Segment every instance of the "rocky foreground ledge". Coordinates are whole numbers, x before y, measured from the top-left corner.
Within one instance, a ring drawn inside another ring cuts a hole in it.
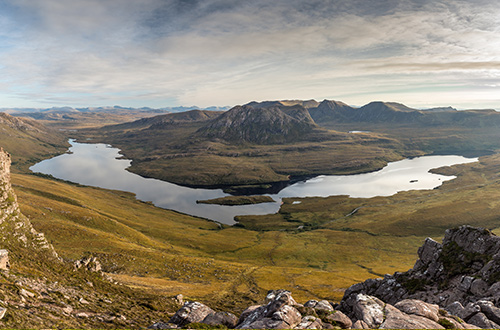
[[[369,329],[373,328],[390,329],[457,329],[500,328],[500,238],[486,229],[463,226],[459,228],[447,230],[442,245],[429,237],[418,251],[419,258],[412,269],[403,273],[399,272],[377,279],[371,279],[354,285],[347,289],[340,304],[326,301],[311,300],[303,304],[296,303],[290,291],[283,290],[269,291],[265,304],[249,307],[238,317],[228,312],[217,312],[200,302],[186,302],[168,322],[161,321],[151,325],[149,329],[214,328],[259,329]]]

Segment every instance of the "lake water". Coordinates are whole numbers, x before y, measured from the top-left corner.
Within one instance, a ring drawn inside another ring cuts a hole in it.
[[[459,156],[426,156],[390,163],[380,171],[356,175],[320,176],[288,186],[276,194],[269,195],[278,202],[239,206],[227,206],[203,204],[197,204],[196,200],[212,199],[229,195],[218,189],[206,189],[190,188],[155,179],[145,178],[125,170],[130,166],[131,160],[120,159],[119,149],[103,144],[82,144],[70,140],[71,146],[68,153],[41,162],[29,168],[34,172],[49,174],[57,178],[95,187],[133,192],[141,201],[150,201],[157,206],[213,220],[227,224],[234,224],[234,216],[239,215],[276,213],[279,209],[282,197],[309,197],[316,196],[325,197],[335,195],[347,195],[354,197],[390,196],[400,191],[430,189],[440,186],[445,181],[454,179],[454,176],[446,176],[429,173],[429,169],[458,164],[474,162],[478,159]]]

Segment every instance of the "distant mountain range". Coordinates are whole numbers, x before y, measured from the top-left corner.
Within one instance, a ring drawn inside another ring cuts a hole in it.
[[[228,110],[200,110],[195,107],[185,107],[167,108],[178,112],[157,115],[149,112],[149,117],[121,124],[111,129],[165,129],[174,124],[189,123],[197,123],[201,125],[194,136],[214,140],[222,140],[232,143],[277,144],[318,139],[318,134],[324,134],[323,128],[338,130],[339,125],[354,125],[358,124],[369,125],[387,124],[409,126],[416,128],[421,127],[437,127],[464,126],[485,127],[500,126],[500,113],[490,109],[478,110],[458,110],[452,107],[429,108],[424,110],[412,108],[400,103],[375,101],[360,107],[354,107],[340,101],[330,100],[325,100],[320,103],[314,100],[283,100],[258,102],[253,101],[242,106],[238,105]],[[210,109],[224,109],[227,107],[211,107]],[[119,107],[114,107],[112,111],[119,111]]]
[[[215,118],[219,116],[225,112],[219,111],[199,110],[195,109],[182,112],[170,113],[160,115],[152,117],[144,118],[131,122],[121,124],[117,125],[113,125],[113,129],[119,128],[126,129],[139,129],[143,128],[160,129],[164,128],[171,125],[176,124],[192,122],[201,122],[210,120]]]

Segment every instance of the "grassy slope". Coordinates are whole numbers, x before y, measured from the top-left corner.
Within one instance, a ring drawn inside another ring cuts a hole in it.
[[[309,298],[326,298],[338,300],[347,286],[360,280],[410,268],[416,258],[416,251],[426,236],[441,237],[446,228],[462,224],[484,226],[493,229],[498,227],[500,180],[498,169],[500,154],[480,158],[482,162],[440,169],[441,173],[459,175],[457,179],[446,183],[440,188],[428,191],[403,192],[388,198],[356,199],[340,197],[301,199],[301,204],[292,205],[289,199],[280,214],[271,216],[242,217],[242,222],[246,227],[257,229],[229,228],[220,229],[216,224],[152,206],[135,200],[131,194],[74,185],[33,176],[15,175],[14,181],[23,212],[29,215],[35,227],[46,234],[63,257],[75,259],[88,252],[98,255],[108,271],[116,273],[118,278],[127,283],[170,295],[181,293],[204,300],[222,307],[225,298],[242,302],[235,309],[241,308],[251,300],[259,299],[265,290],[276,288],[291,289],[300,301]],[[316,230],[297,230],[298,226],[308,224]],[[351,216],[344,217],[358,207],[363,207]]]
[[[12,155],[12,171],[28,171],[28,167],[44,159],[49,158],[66,151],[68,146],[66,138],[57,132],[50,129],[46,129],[40,126],[41,130],[21,130],[0,123],[0,146]]]
[[[22,210],[30,219],[37,230],[43,231],[63,258],[76,259],[87,253],[97,255],[109,272],[115,273],[118,279],[134,286],[145,287],[155,292],[171,295],[179,293],[223,306],[226,299],[242,302],[235,308],[240,310],[251,301],[259,300],[267,289],[289,288],[300,301],[309,298],[326,298],[337,300],[341,298],[343,289],[356,282],[373,276],[410,268],[415,260],[417,247],[421,244],[423,237],[376,237],[360,232],[349,232],[327,229],[305,232],[259,232],[236,228],[221,229],[214,223],[154,207],[150,204],[137,201],[131,194],[80,186],[29,175],[15,174],[13,179]]]
[[[277,215],[241,218],[246,228],[226,228],[221,230],[213,223],[161,209],[135,200],[130,194],[79,186],[28,175],[15,174],[13,179],[23,212],[29,215],[35,227],[46,234],[63,257],[73,259],[88,253],[98,255],[107,270],[124,283],[147,289],[151,292],[170,295],[180,293],[209,302],[211,306],[227,307],[225,301],[236,301],[236,312],[253,300],[260,299],[266,289],[286,288],[292,290],[299,301],[311,298],[340,299],[343,290],[351,284],[365,279],[410,268],[416,258],[416,251],[426,236],[441,237],[447,227],[466,223],[494,229],[498,227],[499,199],[498,192],[500,155],[481,158],[481,163],[442,169],[442,173],[460,175],[458,179],[447,183],[437,190],[401,193],[390,198],[352,199],[340,197],[302,199],[302,204],[292,205],[291,198]],[[415,147],[431,151],[470,147],[477,150],[495,148],[495,142],[485,142],[494,132],[477,133],[464,131],[460,133],[451,130],[443,143],[439,131],[417,132],[403,136],[408,144],[414,143]],[[268,155],[261,164],[252,156],[251,161],[265,167],[274,162],[289,165],[294,163],[280,156],[282,145],[265,149],[250,147],[245,151]],[[240,161],[230,153],[241,152],[239,147],[211,144],[216,152],[208,158],[222,157],[229,162]],[[297,145],[288,155],[301,159],[317,157],[315,145]],[[364,145],[346,145],[344,149],[338,149],[342,144],[333,142],[330,147],[321,147],[322,151],[335,150],[350,151],[357,147],[349,156],[368,151]],[[145,150],[162,162],[161,153],[155,155],[156,145],[145,144]],[[189,156],[174,158],[183,166],[199,159]],[[160,145],[167,140],[172,131],[164,131],[156,143]],[[406,131],[394,129],[382,133],[395,136]],[[127,151],[138,156],[139,144]],[[373,147],[371,156],[376,156],[376,151],[391,152]],[[362,207],[352,216],[344,217],[358,207]],[[205,148],[205,145],[194,144],[191,148]],[[318,165],[329,159],[319,157]],[[125,136],[121,143],[129,143]]]

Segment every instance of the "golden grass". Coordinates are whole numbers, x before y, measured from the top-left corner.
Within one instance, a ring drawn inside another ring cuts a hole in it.
[[[61,256],[70,259],[76,259],[88,254],[96,255],[102,262],[106,271],[113,273],[116,278],[133,287],[141,287],[153,293],[173,294],[182,293],[195,299],[215,302],[223,308],[225,301],[232,299],[239,302],[237,309],[261,298],[267,290],[281,288],[290,289],[299,300],[326,298],[339,300],[344,289],[355,282],[386,273],[410,268],[416,257],[415,252],[424,237],[414,238],[373,237],[363,232],[348,232],[326,229],[304,232],[287,232],[277,231],[259,232],[233,227],[221,229],[215,223],[166,210],[136,200],[132,194],[81,186],[31,175],[13,174],[13,182],[22,210],[30,219],[36,229],[44,232]]]

